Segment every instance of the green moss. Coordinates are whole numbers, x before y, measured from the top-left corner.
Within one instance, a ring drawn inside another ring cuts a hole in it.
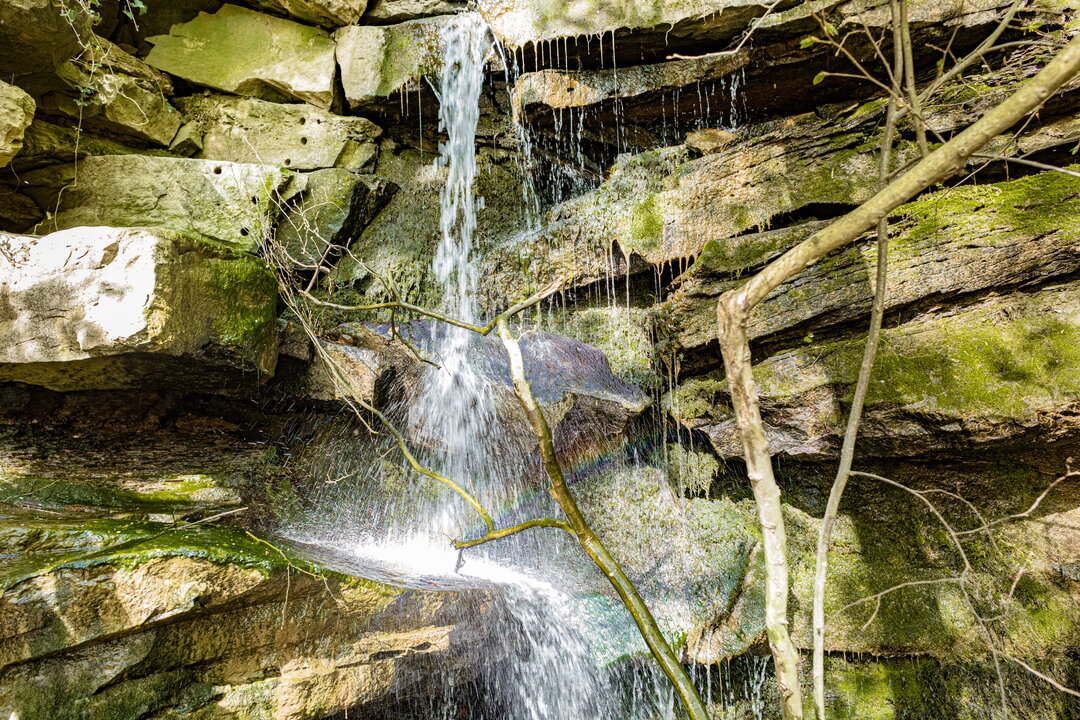
[[[241,529],[229,527],[198,526],[179,529],[167,523],[102,520],[84,521],[43,521],[29,527],[41,537],[53,536],[47,546],[54,547],[64,544],[60,539],[66,535],[68,544],[79,547],[74,550],[27,554],[4,566],[0,573],[0,589],[5,589],[32,577],[65,568],[81,568],[108,565],[118,567],[133,567],[153,559],[172,557],[190,557],[256,570],[268,577],[273,573],[294,567],[307,572],[331,575],[348,583],[366,582],[321,569],[310,562],[293,556]],[[9,534],[14,532],[12,522],[7,524]]]
[[[664,220],[657,207],[655,194],[648,194],[632,211],[628,246],[634,250],[645,251],[657,248],[662,240]]]

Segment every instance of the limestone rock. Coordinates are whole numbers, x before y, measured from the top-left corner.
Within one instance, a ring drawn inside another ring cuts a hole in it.
[[[20,173],[49,166],[73,162],[78,158],[101,155],[150,154],[162,154],[160,150],[152,149],[141,151],[116,141],[72,128],[54,124],[38,118],[34,120],[26,130],[23,142],[23,150],[12,162],[12,167]]]
[[[972,309],[918,319],[884,331],[859,435],[861,451],[879,457],[914,457],[971,453],[987,445],[1048,445],[1076,434],[1076,410],[1080,405],[1080,356],[1080,287],[1064,283],[1029,294],[993,298]],[[831,457],[837,453],[847,406],[853,394],[864,340],[856,339],[807,346],[772,356],[754,367],[770,449],[772,453],[808,457]],[[687,380],[664,401],[683,424],[704,430],[721,458],[741,457],[741,445],[726,398],[724,381],[715,374]]]
[[[88,128],[131,137],[165,147],[171,143],[180,125],[180,115],[166,100],[172,93],[172,82],[165,76],[106,40],[94,37],[94,43],[87,52],[59,67],[58,76],[78,94],[51,92],[42,99],[42,110],[48,113],[65,115],[81,122]]]
[[[423,694],[422,669],[429,662],[460,672],[479,660],[470,646],[483,640],[485,590],[426,591],[406,589],[350,577],[317,566],[291,552],[280,551],[235,528],[173,530],[168,523],[99,522],[107,547],[63,550],[50,556],[25,555],[21,573],[6,576],[0,596],[0,706],[22,718],[121,718],[152,712],[166,718],[196,712],[200,718],[246,717],[255,720],[316,720],[349,710],[366,714],[383,705]]]
[[[275,240],[295,260],[310,266],[321,264],[329,266],[339,258],[351,242],[389,200],[395,188],[376,176],[355,174],[341,169],[331,168],[313,172],[304,176],[306,188],[289,207],[276,232]],[[310,269],[297,268],[303,272]]]
[[[0,78],[17,85],[36,97],[51,89],[63,88],[63,84],[54,76],[56,68],[83,50],[92,38],[90,15],[73,6],[69,17],[64,14],[65,7],[57,0],[8,0],[0,4],[0,47],[4,48],[0,56]]]
[[[374,158],[381,129],[366,118],[338,116],[305,104],[279,104],[251,98],[217,95],[202,95],[176,99],[176,105],[183,111],[189,132],[201,135],[202,146],[194,156],[206,159],[279,165],[298,171],[336,167],[359,171]]]
[[[446,21],[443,17],[410,21],[390,26],[352,26],[339,29],[335,33],[337,58],[346,100],[353,109],[362,109],[404,88],[424,75],[437,71],[441,64],[441,30]]]
[[[720,151],[738,140],[738,136],[731,132],[717,128],[706,128],[688,133],[685,144],[691,149],[705,155],[715,153]]]
[[[358,401],[374,407],[381,405],[379,399],[380,385],[393,375],[393,367],[384,355],[369,349],[346,344],[329,342],[320,340],[307,370],[285,391],[289,394],[320,401]]]
[[[375,25],[396,23],[438,15],[452,14],[465,10],[467,3],[462,0],[374,0],[369,5],[364,16],[365,23]]]
[[[173,26],[169,34],[147,38],[155,46],[146,59],[149,65],[192,82],[225,92],[256,97],[274,101],[300,100],[328,110],[334,98],[335,44],[329,34],[322,30],[232,5],[225,5],[214,14],[201,13],[192,21]]]
[[[3,235],[0,334],[0,378],[64,390],[170,386],[211,387],[228,379],[262,380],[273,372],[277,351],[276,316],[277,280],[262,260],[221,245],[165,229],[73,228],[41,237]]]
[[[20,233],[26,232],[43,219],[44,214],[34,201],[28,196],[20,192],[17,185],[13,182],[0,182],[0,231]]]
[[[329,27],[339,27],[357,23],[366,9],[368,0],[244,0],[249,4],[273,12],[284,14],[302,22]]]
[[[1064,174],[1042,174],[1009,182],[952,188],[923,197],[894,210],[890,257],[887,309],[892,312],[943,297],[1048,280],[1080,270],[1080,182]],[[780,336],[800,337],[811,329],[850,321],[868,314],[872,298],[874,251],[868,240],[828,257],[782,285],[762,302],[747,328],[752,340]],[[697,263],[679,280],[679,288],[664,305],[668,326],[683,350],[702,349],[717,337],[713,297],[736,284],[745,266],[760,263],[809,235],[819,224],[707,243]]]
[[[27,94],[19,88],[0,81],[0,168],[9,164],[22,148],[25,130],[32,122],[35,110],[34,100]]]
[[[257,249],[272,229],[281,200],[288,195],[290,177],[276,167],[201,160],[125,155],[88,157],[77,164],[39,170],[25,176],[39,205],[55,209],[54,214],[35,229],[38,234],[79,226],[158,227],[198,234],[247,251]]]

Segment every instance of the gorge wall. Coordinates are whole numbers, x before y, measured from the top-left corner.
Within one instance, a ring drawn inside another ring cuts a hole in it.
[[[0,713],[30,719],[420,717],[440,671],[470,683],[492,662],[498,600],[486,586],[426,587],[332,570],[276,536],[332,478],[319,462],[337,439],[370,433],[345,410],[352,399],[391,409],[412,395],[420,361],[385,328],[402,316],[340,308],[396,300],[434,308],[441,297],[430,265],[440,238],[438,88],[442,29],[467,3],[445,0],[181,0],[3,0],[0,15]],[[491,315],[555,282],[560,290],[524,317],[537,384],[584,511],[652,604],[704,684],[717,717],[779,717],[774,695],[719,689],[767,652],[762,626],[764,555],[716,341],[715,298],[811,233],[874,195],[885,102],[880,86],[852,75],[852,60],[877,69],[875,41],[889,30],[888,3],[873,0],[614,2],[480,1],[476,7],[500,45],[489,60],[477,138],[477,262],[481,310]],[[834,718],[1080,718],[1080,704],[1024,667],[1080,688],[1080,483],[1068,473],[1080,447],[1080,78],[1074,78],[1036,114],[994,141],[957,176],[894,211],[885,327],[855,465],[922,494],[855,477],[835,534],[827,603],[828,699]],[[783,284],[757,310],[749,327],[765,423],[783,491],[794,582],[789,607],[796,646],[808,652],[814,547],[859,366],[873,289],[875,243],[870,234]],[[935,142],[961,130],[1031,77],[1080,26],[1074,1],[1026,1],[994,51],[933,97],[924,115]],[[1011,3],[1000,0],[911,1],[910,18],[922,88],[934,81],[943,48],[960,57],[992,32]],[[510,443],[530,441],[509,399],[498,415]],[[915,134],[905,124],[895,151],[897,169],[919,157]],[[848,58],[815,41],[827,25],[846,40]],[[927,499],[963,539],[963,559]],[[298,313],[296,287],[321,304]],[[493,358],[487,380],[505,389],[506,379]]]

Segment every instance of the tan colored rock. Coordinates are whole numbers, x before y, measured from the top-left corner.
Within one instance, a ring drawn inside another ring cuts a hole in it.
[[[175,100],[185,117],[187,132],[201,136],[201,148],[193,155],[198,158],[236,162],[276,165],[299,171],[338,167],[357,172],[373,159],[377,148],[375,141],[381,134],[381,129],[367,118],[338,116],[307,104],[280,104],[257,99],[220,95],[198,95]]]
[[[97,553],[99,563],[78,563],[87,552],[60,554],[5,583],[0,598],[0,706],[19,717],[106,720],[129,716],[132,699],[137,699],[140,712],[172,717],[192,714],[207,719],[241,716],[253,720],[318,720],[347,710],[370,713],[383,704],[424,695],[423,668],[433,661],[450,670],[467,672],[479,659],[472,645],[483,641],[486,592],[409,590],[332,573],[232,528],[174,530],[167,524],[113,523],[130,528],[124,541]],[[289,563],[301,568],[315,576],[294,571]]]
[[[338,27],[357,23],[367,8],[368,0],[245,0],[247,3],[268,11],[285,14],[302,22],[329,27]]]
[[[467,3],[462,0],[373,0],[369,5],[364,17],[365,24],[391,24],[438,15],[452,14],[465,10]]]
[[[543,70],[524,74],[514,86],[512,101],[515,113],[527,116],[534,112],[556,109],[589,107],[608,100],[632,98],[723,78],[739,70],[749,62],[749,52],[731,54],[606,70],[584,71]]]
[[[0,378],[65,390],[174,386],[211,387],[230,378],[257,381],[273,373],[277,352],[276,312],[277,280],[262,259],[169,230],[80,227],[40,237],[0,235],[4,251],[0,256]]]
[[[174,25],[169,34],[147,38],[155,46],[145,60],[149,65],[194,83],[225,92],[277,101],[300,100],[328,110],[334,100],[335,44],[329,34],[322,30],[233,5],[225,5],[214,14],[201,13],[190,22]]]
[[[738,136],[734,133],[718,128],[707,128],[693,131],[687,134],[685,143],[687,147],[704,155],[713,154],[722,150],[738,141]]]
[[[19,88],[0,81],[0,168],[9,164],[22,148],[25,130],[32,122],[35,110],[35,102],[29,95]]]

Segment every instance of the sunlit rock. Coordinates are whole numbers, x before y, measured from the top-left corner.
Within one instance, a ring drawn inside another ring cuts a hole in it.
[[[369,5],[364,17],[365,24],[387,24],[400,22],[438,15],[450,14],[463,11],[468,4],[462,0],[373,0]]]
[[[884,331],[859,433],[860,449],[878,456],[914,457],[965,453],[991,444],[1024,446],[1034,442],[1048,444],[1076,433],[1075,413],[1080,401],[1080,288],[1071,282],[1024,295],[990,298],[972,309],[937,317],[919,318]],[[772,356],[754,367],[766,433],[772,454],[816,458],[836,456],[859,369],[864,342],[863,338],[808,345]],[[664,402],[681,423],[705,431],[721,458],[741,457],[742,447],[721,374],[714,373],[683,382]]]
[[[222,95],[195,95],[174,101],[183,113],[187,128],[201,137],[201,146],[193,157],[234,162],[280,165],[298,171],[335,167],[358,171],[373,159],[377,149],[375,141],[383,131],[367,118],[338,116],[307,104],[280,104],[257,99]]]
[[[255,250],[271,231],[291,181],[286,173],[273,166],[134,155],[89,157],[76,164],[52,167],[26,174],[24,178],[38,203],[53,210],[53,214],[35,229],[38,234],[80,226],[158,227],[201,235],[243,250]]]
[[[353,109],[361,109],[372,105],[398,91],[425,75],[432,75],[441,65],[441,31],[446,19],[437,17],[411,21],[385,26],[352,26],[339,29],[334,34],[337,45],[337,58],[346,100]]]
[[[173,26],[169,34],[147,38],[154,46],[146,60],[149,65],[193,83],[225,92],[277,101],[301,100],[325,109],[330,107],[334,98],[335,44],[330,35],[323,30],[233,5],[226,5],[213,14],[201,13],[191,21]]]
[[[205,388],[229,381],[257,382],[273,373],[277,351],[276,315],[277,287],[275,277],[262,260],[219,243],[195,239],[175,231],[95,227],[71,229],[42,237],[1,235],[0,269],[0,378],[63,390],[174,386]]]
[[[11,161],[22,149],[25,130],[32,122],[35,109],[35,104],[33,99],[18,87],[0,81],[0,168],[8,165]]]
[[[725,77],[745,66],[749,60],[749,53],[742,53],[672,61],[663,63],[593,71],[545,70],[524,74],[514,86],[512,101],[516,112],[524,119],[533,113],[553,109],[582,108],[617,99],[633,98],[712,81]]]
[[[205,718],[245,717],[254,720],[315,720],[348,711],[363,714],[428,693],[421,680],[433,663],[452,672],[476,667],[485,635],[486,590],[424,591],[361,580],[321,568],[277,545],[235,528],[198,527],[178,530],[171,524],[98,521],[97,540],[104,548],[64,547],[62,533],[52,533],[60,546],[50,555],[33,555],[15,572],[6,572],[0,585],[0,707],[22,718],[128,718],[134,701],[139,711],[171,716],[197,712]],[[4,545],[5,554],[22,547]],[[320,631],[310,632],[314,620]]]
[[[369,0],[244,0],[249,4],[273,12],[285,14],[302,22],[330,27],[336,27],[355,24],[364,13]]]
[[[172,95],[172,84],[168,76],[152,68],[107,40],[95,37],[85,52],[60,66],[56,73],[70,88],[65,92],[50,92],[42,98],[41,107],[45,113],[67,116],[91,129],[128,137],[162,146],[169,146],[180,125],[180,115],[170,104],[167,98]]]

